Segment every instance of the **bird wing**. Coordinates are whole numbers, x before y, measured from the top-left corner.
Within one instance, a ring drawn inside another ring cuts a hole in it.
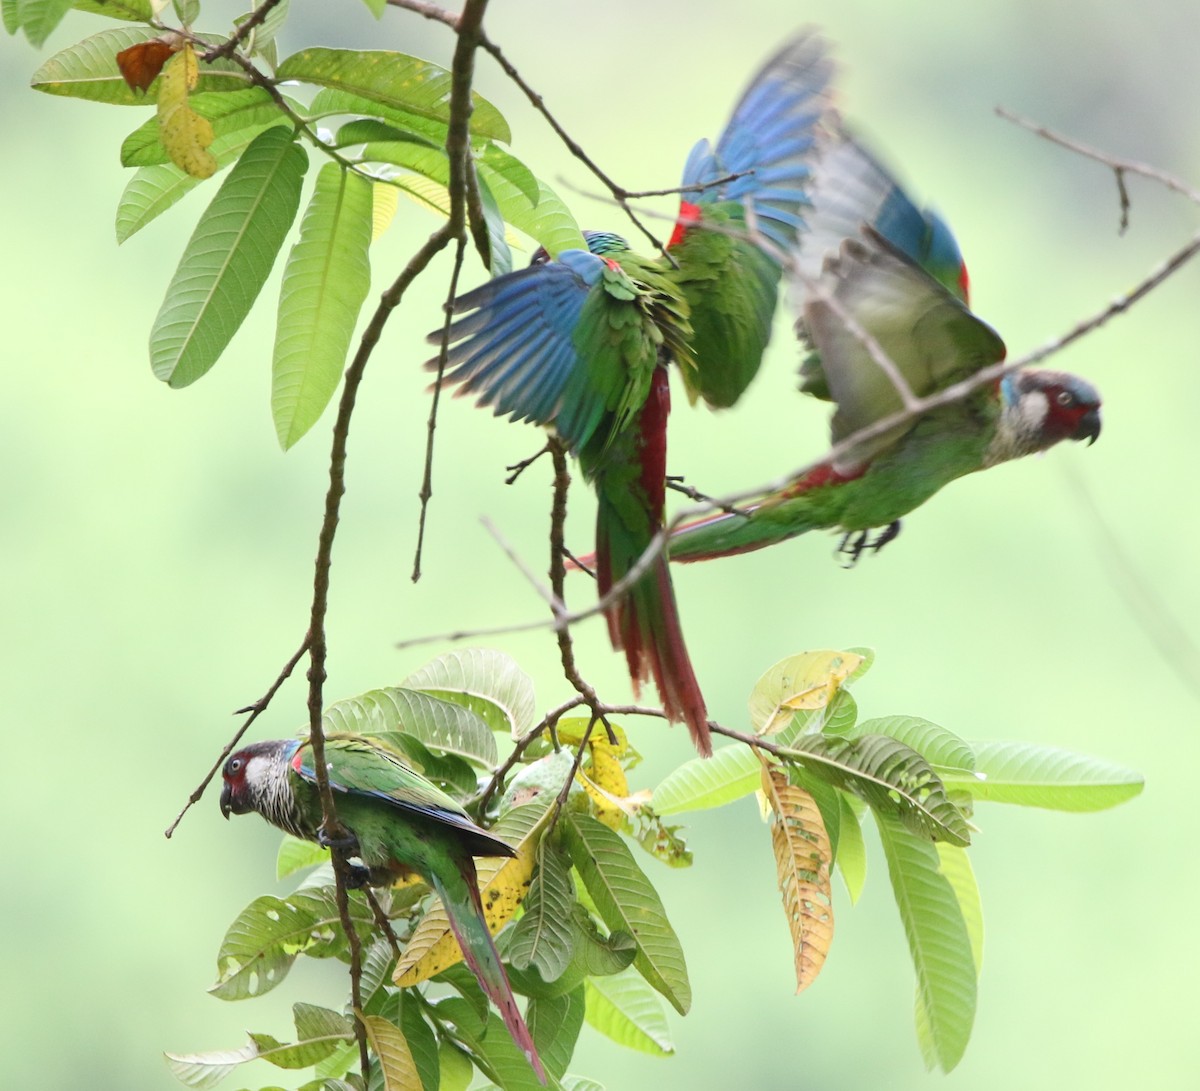
[[[681,184],[706,188],[685,192],[669,252],[678,264],[676,278],[691,305],[696,374],[689,378],[689,393],[718,408],[734,404],[756,373],[769,337],[781,273],[780,254],[790,251],[805,225],[804,215],[817,145],[817,125],[828,108],[833,66],[825,39],[810,30],[797,36],[768,61],[751,81],[715,146],[703,139],[690,152]],[[770,255],[747,236],[752,227],[779,251]]]
[[[819,283],[825,292],[876,341],[917,397],[930,395],[1005,357],[1005,345],[998,335],[941,285],[869,227],[860,240],[845,240],[838,255],[827,262]],[[872,357],[864,342],[850,330],[829,302],[815,295],[804,307],[803,318],[837,408],[831,424],[834,443],[904,408],[902,398],[889,376]],[[909,421],[857,447],[836,466],[841,473],[874,457],[912,427]]]
[[[445,380],[459,386],[459,394],[475,394],[479,405],[491,406],[495,414],[554,427],[573,449],[586,444],[607,412],[616,414],[620,425],[646,396],[657,352],[657,334],[643,304],[645,293],[622,269],[616,260],[580,250],[565,250],[558,257],[497,278],[455,299],[453,309],[459,316],[450,325]],[[428,334],[428,341],[440,344],[441,330]],[[425,367],[436,371],[437,360],[430,360]]]
[[[512,850],[506,843],[482,830],[471,818],[459,803],[409,766],[397,752],[364,737],[332,734],[326,737],[325,748],[329,764],[330,785],[335,791],[375,798],[404,812],[455,828],[494,843],[498,854],[512,855]],[[292,760],[294,772],[314,784],[316,775],[311,746],[300,746]],[[488,850],[474,851],[475,855],[486,855]]]

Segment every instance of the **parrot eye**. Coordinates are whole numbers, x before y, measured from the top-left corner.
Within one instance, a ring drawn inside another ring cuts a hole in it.
[[[1068,391],[1062,389],[1056,396],[1056,403],[1062,407],[1069,408],[1075,403],[1075,397]]]
[[[243,763],[242,758],[234,757],[229,760],[226,767],[227,773],[231,775],[237,774],[241,770]]]

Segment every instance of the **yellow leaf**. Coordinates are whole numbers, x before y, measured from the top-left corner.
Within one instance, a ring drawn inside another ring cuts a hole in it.
[[[515,858],[489,858],[477,864],[477,872],[486,921],[491,932],[495,934],[510,920],[528,892],[535,862],[536,848],[552,810],[547,807],[521,837]],[[397,986],[406,987],[425,981],[462,960],[462,951],[451,930],[445,907],[439,903],[427,913],[417,926],[394,970],[393,981]],[[523,807],[506,815],[506,819],[518,816]]]
[[[831,943],[834,929],[830,882],[831,846],[820,812],[811,795],[789,782],[785,772],[763,761],[763,790],[773,813],[772,844],[777,864],[778,881],[794,945],[797,993],[809,986],[821,970]]]
[[[187,97],[198,81],[198,61],[190,44],[186,44],[163,67],[159,87],[157,114],[161,142],[173,163],[192,177],[202,179],[210,177],[218,168],[217,161],[208,149],[215,137],[211,123],[191,109]]]
[[[408,1043],[400,1028],[385,1018],[358,1013],[366,1031],[368,1039],[379,1061],[384,1091],[402,1091],[420,1086],[420,1077]]]
[[[394,218],[398,205],[399,193],[395,187],[386,183],[376,182],[372,188],[373,197],[372,216],[373,225],[372,230],[372,242],[377,241],[386,231]]]
[[[594,803],[594,814],[598,820],[613,830],[619,830],[630,807],[622,802],[629,796],[629,787],[626,775],[618,757],[626,751],[628,744],[623,731],[614,726],[613,730],[617,745],[610,743],[605,733],[599,729],[595,730],[589,740],[591,754],[589,774],[580,771],[578,779]]]
[[[787,672],[777,680],[784,692],[779,695],[776,709],[760,730],[760,735],[771,735],[791,723],[791,712],[799,710],[813,710],[826,707],[844,682],[863,663],[863,656],[847,651],[822,650],[802,653],[786,660]]]

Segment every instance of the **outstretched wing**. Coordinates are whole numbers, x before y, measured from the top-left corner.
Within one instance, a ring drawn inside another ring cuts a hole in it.
[[[820,282],[823,289],[873,339],[896,366],[914,394],[924,397],[1005,358],[1005,345],[998,335],[941,285],[869,227],[861,240],[844,240],[839,254],[827,262]],[[903,401],[893,382],[829,302],[814,296],[804,307],[803,320],[820,359],[830,395],[837,407],[831,424],[834,443],[902,409]],[[912,427],[911,421],[862,444],[835,465],[837,472],[846,473],[877,455]]]
[[[499,277],[456,299],[452,307],[459,316],[450,326],[445,381],[459,386],[459,394],[476,394],[478,404],[492,407],[495,414],[554,427],[573,449],[588,442],[606,413],[616,413],[620,421],[645,398],[656,357],[653,329],[641,304],[642,292],[615,260],[580,250],[565,250],[554,259]],[[426,339],[440,344],[441,331],[434,331]],[[436,359],[425,365],[435,371]]]
[[[824,38],[810,30],[798,36],[772,57],[752,80],[714,148],[706,139],[694,146],[683,172],[683,185],[706,187],[685,193],[669,252],[680,265],[676,276],[690,304],[697,369],[688,389],[717,408],[734,404],[756,373],[769,337],[781,273],[780,259],[749,239],[751,227],[782,253],[791,251],[802,229],[817,142],[817,125],[827,109],[833,67]]]
[[[364,737],[330,734],[325,741],[331,786],[335,791],[372,797],[411,815],[452,827],[470,836],[472,855],[514,855],[511,847],[478,826],[455,800],[413,769],[395,752]],[[310,745],[300,746],[292,759],[292,769],[307,781],[315,783],[316,776]]]

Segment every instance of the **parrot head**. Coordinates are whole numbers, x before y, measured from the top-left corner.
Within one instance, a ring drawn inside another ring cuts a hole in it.
[[[1002,411],[996,437],[986,459],[988,465],[1007,459],[1046,450],[1063,440],[1095,442],[1101,431],[1100,396],[1095,387],[1078,376],[1058,371],[1032,369],[1010,373],[1000,383]]]
[[[281,771],[285,771],[288,752],[297,745],[291,740],[269,740],[242,748],[227,759],[222,770],[223,786],[219,802],[222,813],[227,820],[231,814],[244,814],[253,811],[262,811],[263,801],[270,794],[270,787],[279,781]]]

